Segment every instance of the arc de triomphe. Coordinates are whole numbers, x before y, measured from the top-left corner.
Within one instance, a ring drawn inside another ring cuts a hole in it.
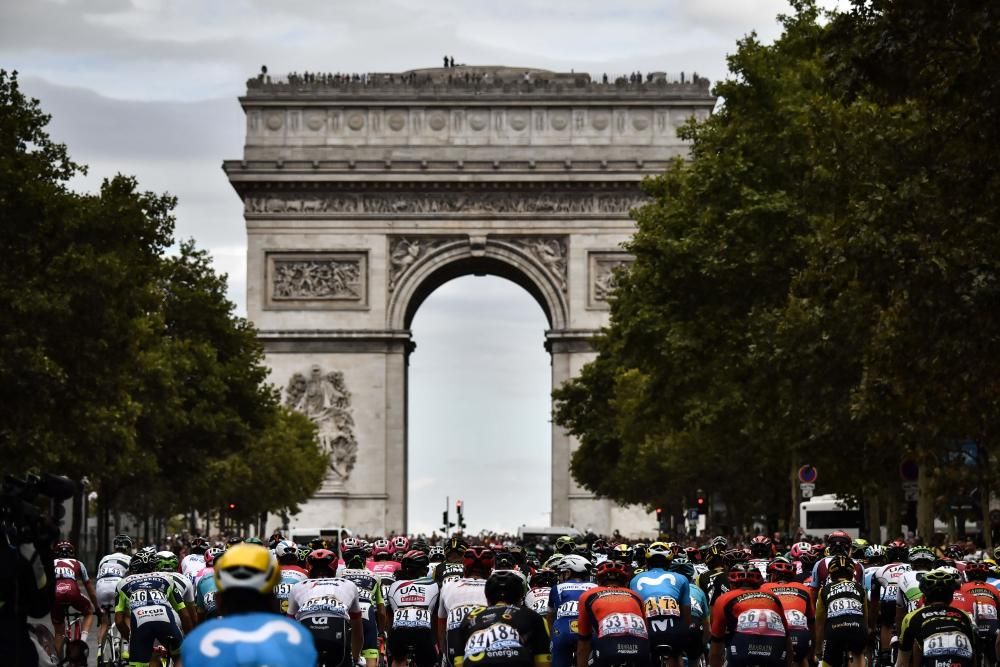
[[[515,281],[537,300],[549,321],[546,346],[551,355],[553,387],[572,377],[594,356],[588,340],[607,320],[607,296],[615,268],[630,260],[619,246],[634,230],[627,211],[641,201],[640,179],[662,171],[669,159],[687,152],[675,131],[688,117],[707,117],[715,103],[705,79],[675,83],[655,74],[644,81],[599,83],[585,75],[513,68],[463,66],[352,78],[308,74],[274,81],[265,75],[250,80],[241,102],[247,118],[244,158],[224,162],[224,169],[244,204],[248,238],[247,313],[260,331],[273,383],[282,388],[283,401],[312,417],[332,463],[322,490],[290,522],[301,529],[346,527],[371,535],[407,529],[407,365],[412,348],[410,323],[421,302],[442,283],[465,274],[493,274]],[[575,442],[557,426],[552,427],[552,523],[602,531],[648,530],[651,519],[585,492],[569,475],[569,461]]]

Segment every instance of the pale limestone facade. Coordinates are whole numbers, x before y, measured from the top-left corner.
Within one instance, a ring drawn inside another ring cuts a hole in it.
[[[690,117],[705,118],[716,104],[703,78],[690,83],[599,84],[584,76],[523,69],[458,67],[380,76],[348,83],[319,75],[275,83],[263,76],[251,80],[241,101],[248,121],[244,157],[223,164],[233,186],[244,201],[248,240],[247,312],[261,333],[273,382],[283,389],[286,402],[308,413],[320,426],[321,436],[335,461],[322,491],[290,523],[301,528],[345,526],[361,533],[381,534],[406,530],[407,359],[412,350],[410,322],[421,302],[438,286],[459,275],[489,273],[512,279],[534,296],[548,316],[547,348],[551,354],[553,387],[576,375],[594,355],[587,340],[607,319],[607,294],[613,286],[613,269],[630,261],[620,247],[634,229],[627,210],[641,201],[640,179],[662,171],[670,159],[687,153],[675,130]],[[648,532],[655,522],[643,513],[590,496],[568,474],[574,441],[555,425],[552,434],[552,523],[602,531]]]

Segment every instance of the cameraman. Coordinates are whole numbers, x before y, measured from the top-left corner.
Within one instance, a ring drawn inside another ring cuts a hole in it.
[[[5,656],[4,662],[14,667],[34,667],[38,665],[39,657],[29,631],[28,616],[40,618],[49,614],[54,602],[55,583],[52,553],[46,539],[20,544],[8,534],[0,538],[0,656]],[[11,663],[5,662],[10,657]]]

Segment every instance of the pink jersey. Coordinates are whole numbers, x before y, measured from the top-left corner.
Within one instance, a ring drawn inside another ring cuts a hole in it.
[[[393,560],[385,560],[383,561],[373,561],[368,569],[375,574],[379,574],[394,575],[401,567],[401,563]]]

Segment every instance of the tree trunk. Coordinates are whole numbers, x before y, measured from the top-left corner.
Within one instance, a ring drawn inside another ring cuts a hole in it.
[[[790,483],[790,491],[791,505],[790,509],[787,534],[789,543],[798,541],[797,536],[797,531],[800,519],[799,515],[800,491],[798,480],[798,458],[796,455],[793,459],[789,477]]]
[[[866,502],[868,526],[868,539],[871,544],[881,544],[883,541],[881,537],[881,511],[879,494],[877,489],[872,488],[866,496]]]
[[[97,519],[96,550],[98,556],[108,553],[107,534],[108,514],[103,485],[98,485],[97,490],[98,494],[97,499],[97,507],[96,509]]]
[[[72,510],[70,531],[70,541],[76,545],[80,545],[81,541],[80,539],[83,510],[82,505],[84,501],[84,494],[83,483],[79,480],[74,480],[76,484],[72,498]]]
[[[934,531],[934,500],[932,486],[932,478],[929,472],[930,460],[924,460],[919,464],[918,487],[917,528],[917,533],[921,541],[926,542],[932,538]]]
[[[886,512],[886,517],[887,537],[890,541],[896,539],[901,533],[901,527],[902,525],[900,513],[900,491],[897,489],[888,494],[885,500]]]

